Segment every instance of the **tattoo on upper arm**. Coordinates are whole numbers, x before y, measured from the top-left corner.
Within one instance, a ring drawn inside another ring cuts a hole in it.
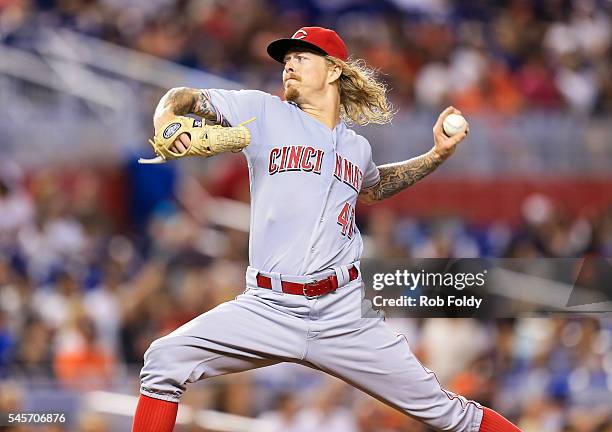
[[[431,153],[427,153],[407,161],[379,166],[380,180],[377,184],[369,188],[363,189],[360,194],[361,200],[367,203],[381,200],[392,196],[414,184],[433,171],[442,163],[442,159],[438,158]]]

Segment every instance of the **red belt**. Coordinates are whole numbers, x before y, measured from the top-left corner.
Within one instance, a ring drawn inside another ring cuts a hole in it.
[[[335,291],[338,287],[338,281],[337,276],[334,274],[326,278],[316,281],[303,284],[287,281],[281,281],[282,290],[284,293],[298,295],[303,295],[308,298],[321,296]],[[272,289],[272,279],[261,274],[257,274],[256,278],[258,286],[261,288]],[[351,266],[348,271],[349,275],[349,281],[355,280],[358,276],[358,271],[355,266]]]

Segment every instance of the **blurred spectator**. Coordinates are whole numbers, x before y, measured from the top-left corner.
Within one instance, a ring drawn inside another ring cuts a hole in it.
[[[82,317],[75,322],[71,328],[64,329],[64,332],[74,332],[74,334],[64,336],[74,338],[73,342],[65,341],[63,346],[58,347],[54,361],[54,368],[59,380],[64,387],[69,388],[83,390],[103,389],[109,387],[114,377],[115,359],[99,344],[94,323],[86,317]]]
[[[15,343],[14,337],[9,328],[9,323],[5,312],[0,309],[0,378],[6,377],[8,366],[12,360],[12,356]]]
[[[52,327],[58,328],[64,325],[76,309],[80,308],[82,300],[82,294],[75,276],[66,271],[62,271],[56,277],[56,282],[36,292],[33,299],[33,306],[38,315]]]
[[[124,277],[121,272],[121,268],[119,264],[109,260],[107,262],[103,272],[103,278],[100,285],[86,293],[83,300],[85,310],[96,326],[96,331],[99,336],[100,342],[107,352],[117,354],[119,347],[118,335],[122,317],[121,293],[120,292]]]
[[[298,395],[290,392],[284,392],[277,395],[275,400],[272,404],[272,411],[263,413],[260,417],[263,420],[267,421],[270,425],[271,432],[282,432],[280,431],[295,432],[302,431],[302,427],[299,423],[298,417],[301,407],[301,403],[298,397]]]
[[[28,225],[34,216],[34,209],[30,197],[18,182],[17,173],[11,175],[9,166],[0,167],[0,251],[5,248],[13,245],[16,241],[19,230],[23,227]],[[16,168],[12,166],[14,172]]]
[[[34,316],[30,316],[18,333],[18,344],[13,366],[10,371],[20,377],[26,377],[33,380],[53,376],[51,367],[52,349],[52,337],[55,329],[49,327],[41,320]]]
[[[440,382],[446,385],[451,379],[464,370],[476,359],[490,349],[491,336],[478,321],[470,319],[459,319],[442,318],[427,320],[421,330],[422,341],[420,347],[424,362],[434,371]],[[454,337],[448,338],[449,333]],[[449,362],[450,357],[453,361]]]
[[[349,409],[342,407],[343,402],[350,400],[346,391],[351,389],[342,383],[335,382],[329,384],[326,388],[317,393],[316,398],[311,408],[303,408],[304,403],[297,394],[283,393],[279,394],[274,404],[274,411],[263,413],[260,418],[269,422],[273,431],[302,432],[316,432],[324,430],[343,432],[357,432],[358,428],[354,418]]]

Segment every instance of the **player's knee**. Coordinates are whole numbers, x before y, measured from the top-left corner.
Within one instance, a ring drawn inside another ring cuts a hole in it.
[[[151,343],[144,355],[144,365],[140,372],[141,390],[158,394],[163,394],[172,396],[179,398],[185,389],[185,377],[181,367],[180,356],[181,346],[173,343],[167,338],[160,338]]]
[[[175,370],[180,361],[179,351],[181,350],[181,346],[174,344],[168,338],[164,337],[152,342],[144,354],[144,363],[143,370],[147,373],[164,373],[168,374]]]

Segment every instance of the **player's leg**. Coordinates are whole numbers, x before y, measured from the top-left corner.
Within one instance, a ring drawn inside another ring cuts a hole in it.
[[[493,411],[488,411],[477,403],[443,389],[432,371],[425,368],[412,353],[405,338],[397,334],[380,318],[360,318],[361,293],[358,287],[348,295],[338,295],[320,302],[321,312],[320,328],[316,337],[310,340],[306,360],[318,368],[342,379],[368,393],[387,404],[421,421],[438,430],[469,432],[487,431],[492,432],[519,431],[516,427]],[[326,302],[330,302],[328,315],[333,315],[326,326]],[[336,323],[343,312],[347,319],[340,325]]]
[[[225,303],[183,325],[173,332],[153,342],[145,354],[143,368],[141,372],[141,394],[135,416],[133,432],[153,431],[160,432],[171,431],[175,421],[177,405],[188,384],[201,379],[271,365],[284,360],[295,360],[303,357],[305,349],[306,329],[302,320],[273,308],[263,299],[246,294],[233,301]]]

